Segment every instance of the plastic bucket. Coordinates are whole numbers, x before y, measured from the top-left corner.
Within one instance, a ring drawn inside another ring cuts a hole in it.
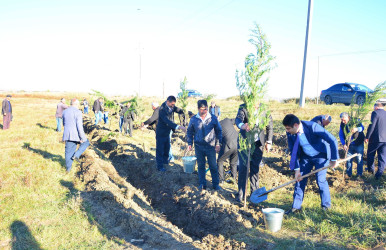
[[[266,209],[262,209],[262,211],[264,215],[264,220],[266,229],[271,232],[276,232],[280,230],[281,229],[284,212],[284,210],[283,209],[275,208],[264,208]]]
[[[193,173],[195,168],[197,158],[194,156],[184,156],[186,157],[182,157],[183,164],[183,168],[185,173]]]

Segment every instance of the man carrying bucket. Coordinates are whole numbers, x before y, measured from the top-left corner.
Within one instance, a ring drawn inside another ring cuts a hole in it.
[[[338,146],[336,138],[322,127],[313,122],[305,121],[300,121],[294,114],[287,114],[283,120],[283,124],[287,132],[288,143],[291,154],[290,169],[295,171],[295,177],[298,181],[296,182],[293,196],[294,198],[292,208],[285,213],[290,214],[300,211],[304,196],[305,188],[307,184],[307,178],[300,180],[301,176],[310,173],[314,165],[316,170],[326,166],[335,167],[338,159]],[[316,177],[321,199],[321,205],[323,210],[328,210],[331,206],[331,201],[328,183],[326,179],[327,169],[326,169],[316,173]]]
[[[216,155],[220,150],[220,146],[222,143],[222,128],[216,116],[212,116],[208,111],[208,105],[206,100],[200,100],[197,102],[198,108],[198,114],[191,118],[187,130],[188,151],[192,150],[193,139],[194,140],[195,152],[197,159],[199,182],[199,189],[201,190],[206,189],[206,177],[205,179],[206,172],[205,167],[206,161],[205,156],[207,158],[212,178],[213,190],[221,190],[219,183],[218,170],[216,160]]]

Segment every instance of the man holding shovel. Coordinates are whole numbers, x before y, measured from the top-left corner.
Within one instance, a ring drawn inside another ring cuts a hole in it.
[[[249,175],[251,188],[251,193],[252,193],[259,188],[259,167],[262,160],[264,148],[268,151],[270,150],[272,144],[273,132],[273,123],[272,118],[269,114],[268,121],[268,125],[262,130],[257,132],[254,139],[255,147],[253,152],[251,152],[250,161],[250,171]],[[248,154],[247,150],[243,150],[239,152],[238,160],[239,159],[238,191],[238,196],[236,199],[239,203],[246,199],[246,187],[248,170],[247,167],[248,158]],[[240,130],[240,134],[244,139],[247,137],[247,133],[251,130],[258,129],[259,120],[259,119],[256,120],[256,124],[249,124],[248,113],[246,106],[243,103],[239,108],[236,118],[235,123]],[[259,103],[255,105],[255,116],[258,116],[258,110],[260,106]],[[261,117],[266,117],[265,112]]]
[[[295,171],[295,177],[298,181],[296,182],[293,196],[294,198],[292,208],[285,213],[290,214],[300,211],[304,196],[305,188],[307,184],[307,178],[302,179],[302,176],[310,173],[315,165],[315,169],[319,169],[325,166],[335,167],[338,159],[338,147],[336,138],[322,127],[313,122],[305,121],[300,121],[294,114],[287,114],[283,120],[283,124],[287,132],[288,143],[291,154],[290,169]],[[331,201],[328,183],[326,179],[327,169],[326,169],[316,173],[317,186],[318,184],[321,200],[321,205],[323,210],[328,210],[331,206]]]

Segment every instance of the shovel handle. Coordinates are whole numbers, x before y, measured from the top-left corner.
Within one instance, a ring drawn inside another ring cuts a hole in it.
[[[294,179],[290,181],[274,188],[270,190],[269,190],[264,193],[258,196],[262,196],[274,191],[281,188],[291,184],[297,181],[297,179]],[[299,180],[299,181],[309,176],[326,169],[330,167],[329,166],[325,166],[325,167],[315,170],[305,175],[300,177]],[[340,160],[337,161],[337,165],[343,162],[350,160],[350,159],[355,157],[359,155],[360,154],[356,153],[344,159]]]

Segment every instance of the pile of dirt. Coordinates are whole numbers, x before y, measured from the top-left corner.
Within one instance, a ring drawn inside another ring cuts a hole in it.
[[[136,249],[136,245],[141,248],[182,249],[191,249],[202,248],[201,242],[193,242],[192,238],[186,235],[178,228],[164,219],[164,217],[153,209],[143,192],[135,188],[118,174],[112,165],[105,161],[100,159],[94,151],[87,150],[81,160],[80,168],[77,174],[79,178],[85,185],[85,190],[80,193],[89,217],[94,223],[98,225],[102,232],[107,232],[108,236],[126,240],[125,247],[132,249]]]
[[[138,190],[142,190],[140,198],[142,204],[146,204],[146,208],[152,210],[151,215],[158,214],[157,219],[161,218],[172,223],[175,228],[171,231],[176,232],[181,231],[173,238],[178,238],[180,243],[188,242],[193,246],[205,249],[214,249],[220,246],[224,249],[247,249],[251,247],[244,243],[230,238],[234,235],[242,233],[262,223],[262,214],[255,211],[254,207],[243,208],[235,202],[234,195],[232,190],[213,191],[208,184],[208,190],[200,191],[197,187],[198,175],[184,173],[181,165],[171,164],[166,173],[161,173],[156,170],[155,163],[155,157],[140,146],[125,142],[125,148],[116,145],[116,138],[107,138],[104,142],[100,140],[110,132],[97,129],[90,120],[85,120],[85,130],[94,141],[93,145],[106,156],[108,156],[113,166],[104,166],[94,167],[99,162],[95,160],[96,155],[85,161],[80,172],[80,177],[86,184],[86,191],[111,191],[107,193],[95,192],[95,196],[87,200],[90,202],[99,203],[107,208],[118,201],[123,204],[125,209],[119,208],[118,212],[113,209],[109,209],[114,215],[102,216],[98,207],[95,212],[97,217],[104,221],[104,217],[111,222],[111,216],[120,218],[126,216],[133,206],[133,191],[136,195]],[[138,234],[130,237],[145,239],[148,245],[156,242],[149,241],[151,235],[159,241],[169,241],[157,236],[157,234],[146,229],[138,230],[136,225],[127,225],[132,219],[125,219],[123,223],[113,226],[106,224],[108,228],[113,228],[115,233],[137,231]],[[181,146],[186,143],[178,136],[174,138],[176,144]],[[149,214],[142,214],[146,222],[154,220]],[[145,195],[149,202],[147,205]],[[110,142],[112,146],[107,146]]]
[[[154,152],[146,150],[145,145],[138,145],[130,142],[129,138],[117,138],[108,131],[96,127],[91,120],[85,119],[85,130],[90,136],[97,151],[102,151],[102,156],[109,158],[116,175],[126,183],[124,187],[117,185],[123,193],[118,200],[126,199],[130,200],[134,197],[126,194],[125,187],[129,186],[135,190],[142,190],[144,199],[140,204],[145,204],[148,209],[166,222],[171,222],[177,231],[171,230],[184,240],[178,242],[188,243],[193,246],[205,249],[216,249],[221,246],[225,249],[246,249],[259,247],[252,242],[237,241],[233,235],[247,234],[250,228],[262,227],[263,219],[262,213],[257,211],[255,206],[250,204],[245,208],[236,203],[234,189],[226,188],[220,191],[214,191],[208,184],[208,190],[200,191],[197,187],[198,178],[197,173],[191,174],[184,173],[179,160],[170,164],[166,172],[160,172],[156,170]],[[286,135],[274,135],[273,151],[264,155],[264,164],[260,169],[260,178],[263,182],[259,185],[271,189],[293,179],[293,172],[288,168],[290,157],[286,152],[287,144]],[[357,182],[341,178],[339,174],[329,173],[327,180],[332,187],[341,190],[351,186],[358,186]],[[173,154],[182,155],[186,145],[184,134],[177,133],[172,137],[173,147]],[[309,181],[308,192],[319,192],[314,176]],[[269,242],[266,235],[262,233],[254,238],[261,238],[260,247],[266,246]],[[92,180],[96,181],[102,177],[93,176],[89,181],[88,187],[96,189]],[[107,182],[114,180],[110,177],[99,183],[100,189]],[[148,239],[145,232],[141,232],[142,237]],[[144,221],[148,222],[148,215],[144,215]],[[293,186],[289,185],[286,190],[293,190]],[[94,197],[97,200],[109,198]],[[147,235],[154,235],[153,231]],[[87,178],[81,177],[87,182]]]

